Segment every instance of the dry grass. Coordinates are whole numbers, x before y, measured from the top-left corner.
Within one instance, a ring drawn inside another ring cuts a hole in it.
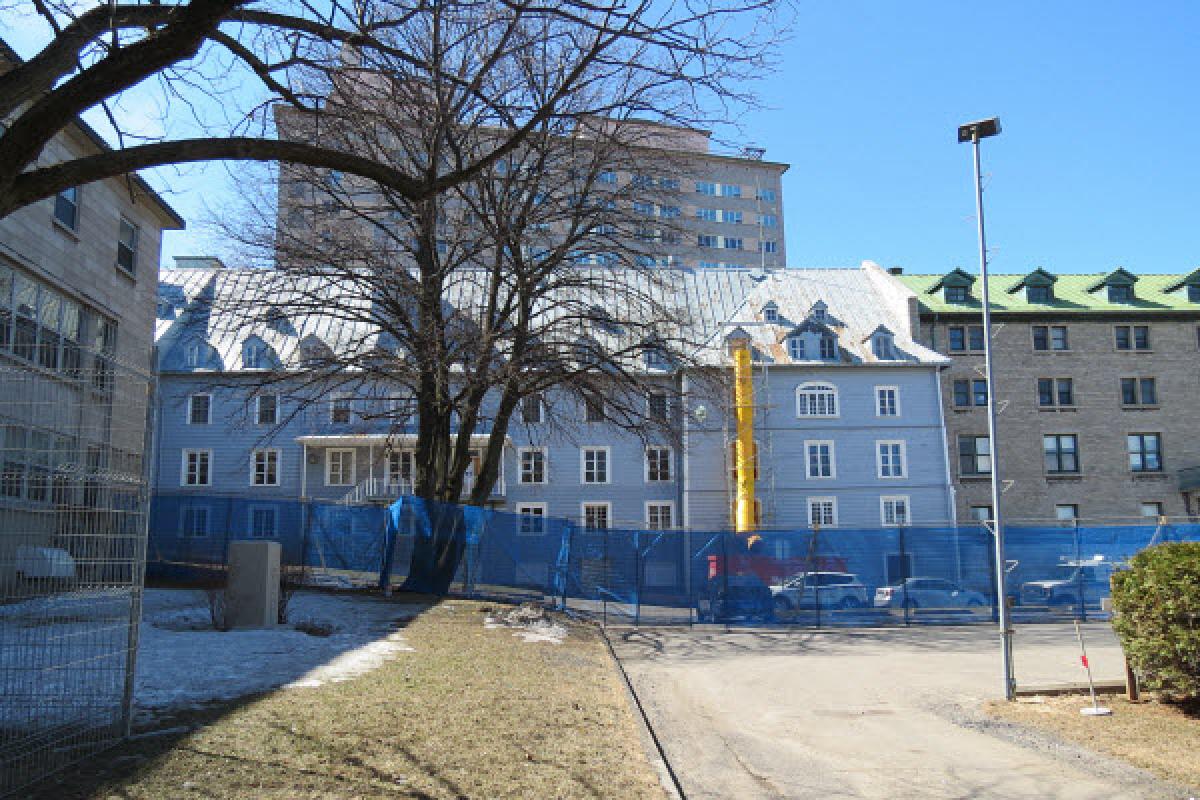
[[[993,702],[988,704],[987,711],[996,717],[1053,733],[1061,738],[1149,770],[1162,777],[1187,786],[1200,787],[1200,718],[1178,706],[1152,702],[1130,703],[1122,696],[1102,695],[1099,702],[1113,710],[1112,717],[1086,717],[1080,714],[1080,709],[1091,704],[1088,696],[1066,695],[1054,697],[1038,698],[1041,702],[1023,700],[1015,703]]]
[[[42,787],[38,796],[48,798],[511,798],[663,798],[663,793],[645,755],[622,685],[600,637],[591,627],[573,626],[563,645],[523,642],[506,629],[484,630],[482,604],[457,601],[437,606],[410,622],[403,635],[415,650],[358,679],[316,688],[274,692],[218,714],[201,715],[190,722],[203,725],[186,735],[139,738]]]

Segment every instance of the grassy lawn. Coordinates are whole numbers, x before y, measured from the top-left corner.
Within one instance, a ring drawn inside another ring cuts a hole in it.
[[[1042,698],[1045,702],[989,703],[987,710],[996,717],[1046,731],[1087,748],[1121,759],[1183,785],[1200,787],[1200,716],[1178,706],[1149,702],[1130,704],[1123,696],[1101,695],[1100,702],[1114,711],[1112,717],[1083,717],[1079,710],[1090,704],[1090,697],[1074,695]]]
[[[313,689],[290,689],[256,697],[234,707],[180,718],[163,725],[196,727],[189,732],[138,738],[39,787],[37,798],[427,798],[574,797],[662,798],[664,794],[644,752],[623,687],[600,636],[590,627],[572,625],[563,644],[521,641],[508,629],[484,629],[485,603],[454,601],[438,605],[410,621],[403,634],[414,650],[359,678]]]

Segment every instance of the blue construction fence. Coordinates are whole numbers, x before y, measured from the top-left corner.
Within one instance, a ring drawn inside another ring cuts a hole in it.
[[[281,542],[285,575],[312,585],[334,587],[396,587],[403,583],[422,538],[452,542],[461,558],[451,589],[455,594],[533,599],[603,616],[607,621],[645,624],[706,623],[816,627],[971,623],[995,620],[998,598],[993,536],[984,526],[765,530],[749,536],[726,530],[587,529],[576,521],[402,498],[388,507],[159,492],[152,502],[146,580],[180,585],[221,581],[230,541],[268,538]],[[1163,541],[1200,540],[1200,524],[1147,521],[1144,525],[1007,526],[1004,591],[1017,623],[1101,616],[1111,574],[1143,548]]]

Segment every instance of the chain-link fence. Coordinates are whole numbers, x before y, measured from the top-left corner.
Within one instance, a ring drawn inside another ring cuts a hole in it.
[[[0,733],[0,796],[118,741],[127,731],[132,695],[149,500],[144,459],[153,378],[147,373],[116,364],[100,352],[72,352],[68,349],[57,351],[54,365],[0,366]]]
[[[985,623],[997,619],[997,598],[1006,597],[1017,623],[1099,617],[1111,575],[1137,551],[1156,542],[1200,538],[1200,524],[1151,519],[1123,525],[1008,526],[1004,592],[997,592],[993,535],[983,526],[767,530],[748,536],[727,531],[620,529],[591,530],[570,520],[430,503],[406,496],[390,507],[283,502],[162,492],[155,499],[150,540],[150,576],[174,582],[195,582],[223,564],[228,541],[259,536],[281,540],[285,564],[302,568],[306,582],[330,586],[396,586],[404,580],[414,559],[430,557],[421,543],[435,539],[462,554],[452,589],[467,594],[550,600],[566,608],[596,614],[610,623],[768,625],[806,627]]]

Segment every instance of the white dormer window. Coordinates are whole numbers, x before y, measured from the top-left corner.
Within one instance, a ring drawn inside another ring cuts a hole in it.
[[[823,301],[817,301],[811,308],[810,313],[813,319],[820,321],[825,321],[827,318],[827,307]]]
[[[787,338],[787,348],[790,359],[794,361],[800,361],[806,359],[805,350],[805,343],[803,337],[799,335],[794,335]]]
[[[764,322],[771,323],[777,323],[779,320],[778,307],[773,303],[767,303],[762,310],[762,317]]]
[[[185,363],[188,368],[195,368],[201,366],[203,359],[203,345],[199,342],[191,342],[186,346],[185,353]]]
[[[823,334],[820,340],[820,356],[822,360],[833,360],[837,358],[837,344],[836,337],[831,334]]]
[[[883,335],[876,335],[873,340],[873,352],[876,358],[882,360],[894,360],[896,356],[893,340],[891,336]]]
[[[796,394],[796,417],[838,417],[838,411],[837,388],[831,384],[819,383],[804,383],[797,387]]]
[[[244,343],[243,350],[243,366],[247,369],[261,369],[266,367],[268,349],[266,344],[259,340],[253,339]]]

